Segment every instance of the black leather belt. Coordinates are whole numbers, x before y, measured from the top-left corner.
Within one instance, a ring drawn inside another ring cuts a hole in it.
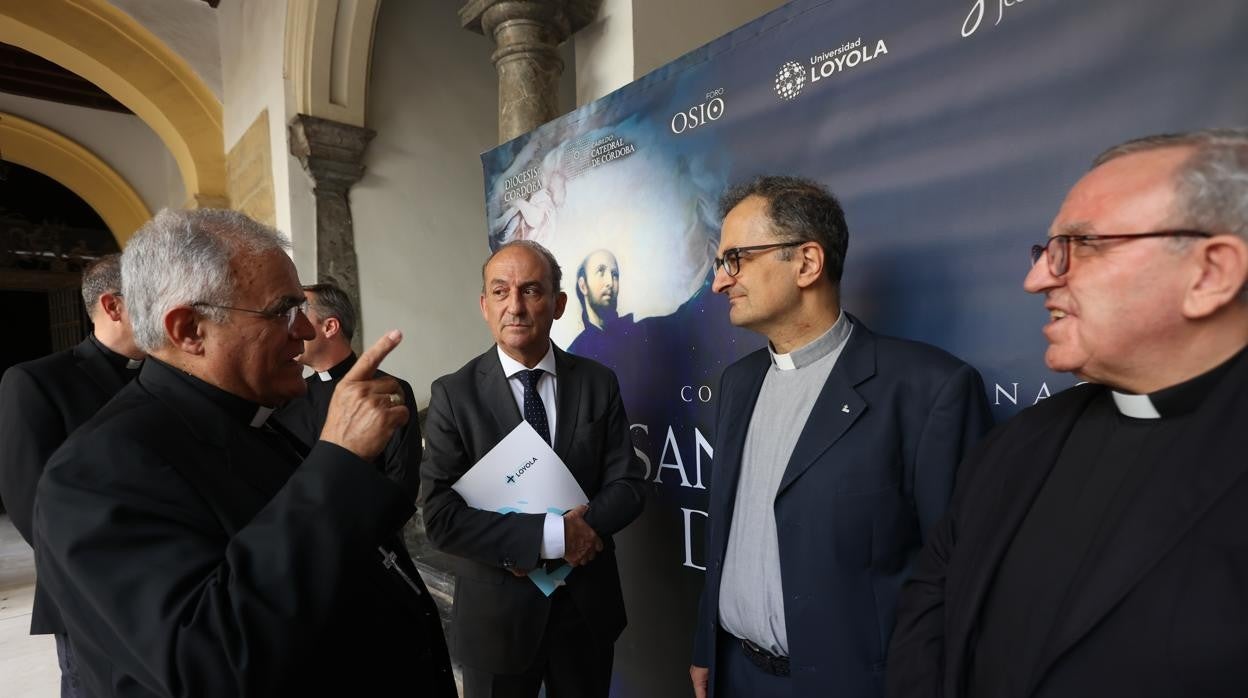
[[[790,673],[790,663],[788,657],[774,655],[744,639],[736,638],[748,660],[761,670],[769,674],[780,677],[788,677]]]

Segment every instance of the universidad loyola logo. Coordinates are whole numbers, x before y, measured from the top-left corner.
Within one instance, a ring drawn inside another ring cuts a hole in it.
[[[795,61],[787,61],[781,68],[776,75],[774,87],[777,96],[784,100],[791,100],[799,95],[807,80],[803,66]]]
[[[887,54],[889,50],[884,40],[879,38],[874,44],[866,43],[860,37],[836,48],[810,57],[808,69],[797,61],[788,61],[782,65],[775,78],[774,89],[777,96],[786,101],[796,98],[805,86],[858,67]]]

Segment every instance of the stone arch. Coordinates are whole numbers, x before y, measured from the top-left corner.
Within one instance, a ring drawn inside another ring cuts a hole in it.
[[[88,79],[126,106],[158,134],[176,161],[185,184],[189,206],[226,206],[226,177],[221,104],[183,58],[135,20],[105,0],[41,0],[37,2],[3,2],[0,11],[0,42],[12,44],[60,65]]]
[[[98,213],[122,247],[137,228],[150,218],[151,213],[132,186],[108,164],[78,143],[43,126],[10,114],[0,112],[0,154],[6,160],[35,170],[59,182],[79,196]]]
[[[294,89],[296,113],[364,127],[366,94],[375,25],[380,0],[355,0],[347,3],[336,0],[307,0],[288,4],[286,28],[286,67]]]

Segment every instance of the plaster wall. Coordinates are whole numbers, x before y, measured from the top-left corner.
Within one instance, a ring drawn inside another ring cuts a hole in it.
[[[634,78],[633,7],[635,0],[603,0],[596,19],[574,36],[576,75],[576,96],[577,106],[581,106],[601,97],[631,82]]]
[[[455,2],[382,2],[376,27],[365,124],[378,133],[364,154],[365,176],[350,192],[360,276],[363,338],[366,347],[389,328],[400,328],[406,337],[386,361],[384,369],[411,382],[419,407],[427,406],[431,381],[454,370],[489,346],[492,340],[479,312],[480,267],[489,250],[485,236],[483,180],[479,154],[497,143],[497,78],[491,61],[492,41],[460,28]]]
[[[640,77],[705,44],[785,4],[785,0],[716,0],[713,4],[702,0],[632,0],[632,23],[634,46],[634,78]]]
[[[182,57],[219,100],[223,97],[220,45],[218,41],[218,12],[201,0],[107,0],[113,5],[133,18],[169,46]]]
[[[604,0],[596,20],[576,35],[576,93],[578,106],[593,101],[666,64],[686,53],[731,31],[784,4],[786,0],[715,0],[712,4],[702,0]]]
[[[218,17],[224,100],[224,140],[226,153],[232,149],[263,110],[268,109],[268,118],[276,228],[292,237],[294,261],[302,279],[308,283],[316,281],[315,232],[315,204],[311,180],[295,157],[290,155],[287,126],[294,113],[293,91],[287,81],[284,67],[287,0],[230,0],[218,6]]]
[[[69,138],[95,154],[120,174],[135,190],[144,203],[153,213],[161,208],[181,206],[185,199],[184,185],[175,160],[156,133],[136,116],[105,111],[0,93],[0,111],[7,112],[44,126]]]

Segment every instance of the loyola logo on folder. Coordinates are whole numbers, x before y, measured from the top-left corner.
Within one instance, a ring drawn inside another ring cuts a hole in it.
[[[514,484],[518,478],[522,476],[527,471],[538,461],[537,456],[527,461],[513,474],[505,476],[508,484]]]

